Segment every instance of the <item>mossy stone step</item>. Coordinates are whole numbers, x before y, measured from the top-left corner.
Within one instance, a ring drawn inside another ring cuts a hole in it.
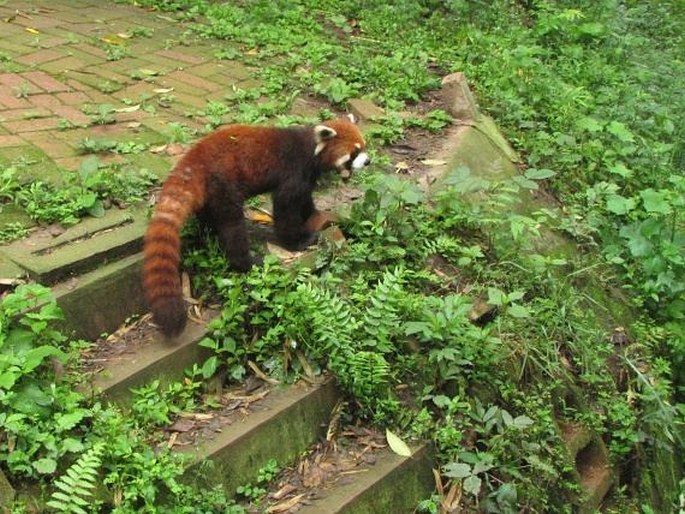
[[[275,459],[280,464],[289,463],[325,434],[332,411],[339,399],[339,394],[332,379],[326,379],[320,383],[312,385],[301,382],[294,385],[274,388],[264,399],[251,405],[251,411],[244,419],[224,427],[211,438],[204,439],[195,447],[183,447],[180,451],[192,456],[184,480],[207,487],[221,485],[229,495],[234,495],[238,486],[254,481],[260,468],[265,466],[270,459]]]
[[[69,276],[89,271],[103,264],[140,251],[142,247],[142,238],[148,222],[145,209],[130,209],[124,210],[110,210],[101,218],[88,218],[54,237],[48,230],[39,231],[26,238],[0,248],[0,255],[23,269],[30,278],[45,285],[50,285]]]
[[[377,462],[365,472],[341,479],[330,489],[323,491],[321,497],[313,501],[310,505],[298,510],[298,514],[377,514],[382,513],[409,514],[414,512],[419,501],[428,497],[434,491],[433,464],[430,445],[424,444],[413,449],[412,457],[402,457],[387,450],[380,454]]]
[[[130,390],[144,385],[158,379],[162,386],[183,379],[185,370],[207,359],[211,354],[210,350],[197,344],[205,336],[205,325],[189,320],[184,332],[172,341],[155,335],[130,347],[122,354],[108,359],[103,369],[97,373],[82,388],[94,394],[102,394],[110,401],[122,404],[128,403],[131,395]],[[204,323],[217,313],[209,311],[204,314]]]

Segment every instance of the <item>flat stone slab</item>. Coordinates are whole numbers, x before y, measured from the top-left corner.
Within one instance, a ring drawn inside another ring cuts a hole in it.
[[[72,333],[76,337],[94,341],[103,334],[114,332],[129,316],[142,313],[147,310],[143,295],[141,278],[143,258],[142,253],[138,253],[100,266],[95,270],[66,280],[53,286],[52,290],[65,316],[64,328]]]
[[[212,311],[206,311],[201,324],[190,319],[183,333],[173,340],[167,340],[154,331],[150,336],[129,347],[118,356],[108,358],[101,370],[94,374],[90,381],[84,384],[81,389],[94,395],[101,394],[110,401],[122,404],[128,403],[131,388],[137,388],[158,378],[162,385],[183,379],[185,369],[190,368],[193,364],[202,362],[212,354],[210,350],[197,344],[205,336],[205,325],[216,313]]]
[[[228,494],[233,495],[237,487],[254,481],[259,469],[271,459],[276,459],[278,463],[290,463],[320,437],[324,435],[332,412],[338,400],[339,396],[333,380],[326,380],[319,384],[311,385],[301,382],[291,386],[274,389],[262,400],[252,405],[250,413],[242,420],[226,426],[213,438],[204,440],[196,447],[186,447],[180,450],[192,458],[185,476],[187,480],[208,487],[222,485]]]
[[[427,443],[413,449],[412,457],[403,457],[386,450],[375,464],[363,473],[357,473],[343,481],[339,480],[331,489],[323,491],[320,499],[316,500],[310,505],[298,510],[298,514],[344,514],[413,513],[419,501],[428,497],[434,490],[435,486],[432,470],[432,462],[430,448]]]
[[[90,270],[103,263],[138,252],[142,249],[142,238],[148,223],[147,217],[143,209],[130,209],[126,210],[110,210],[101,218],[88,218],[54,237],[48,229],[41,230],[26,238],[0,248],[0,258],[5,258],[23,269],[31,279],[44,284],[52,284],[68,276]]]

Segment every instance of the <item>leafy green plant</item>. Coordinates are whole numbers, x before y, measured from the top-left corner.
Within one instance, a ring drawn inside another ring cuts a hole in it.
[[[67,453],[82,451],[83,445],[79,438],[70,436],[72,429],[89,418],[90,413],[82,404],[82,398],[72,390],[69,384],[55,384],[53,360],[63,363],[69,356],[63,348],[67,339],[53,327],[54,322],[62,319],[62,313],[48,289],[37,285],[20,285],[14,292],[4,297],[0,304],[0,422],[5,435],[0,442],[0,460],[12,473],[34,478],[44,474],[52,474],[56,469],[58,460]]]
[[[100,442],[85,451],[71,467],[67,469],[64,475],[54,481],[54,485],[57,490],[53,491],[51,498],[46,504],[58,512],[78,514],[85,514],[89,511],[84,509],[91,504],[90,500],[97,485],[97,475],[102,463],[101,458],[104,448],[104,443]]]

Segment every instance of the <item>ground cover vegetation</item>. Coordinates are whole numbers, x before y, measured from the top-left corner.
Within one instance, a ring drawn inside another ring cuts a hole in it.
[[[52,303],[24,317],[16,315],[48,291],[28,286],[3,299],[0,338],[0,463],[11,476],[39,482],[59,476],[51,506],[60,511],[97,510],[104,501],[117,512],[241,512],[220,492],[196,492],[179,483],[180,464],[170,452],[152,450],[154,428],[169,422],[177,412],[198,407],[202,379],[221,373],[237,382],[246,376],[248,358],[275,378],[288,382],[305,373],[304,360],[316,371],[332,371],[351,400],[344,416],[395,429],[405,440],[433,438],[443,481],[461,488],[464,510],[492,512],[568,512],[581,493],[561,440],[559,423],[584,422],[606,441],[619,478],[605,512],[671,512],[685,509],[685,487],[678,468],[685,411],[684,244],[683,55],[685,8],[677,1],[510,2],[446,1],[360,3],[352,0],[226,3],[197,0],[146,0],[137,2],[185,20],[194,33],[223,40],[218,56],[258,65],[260,84],[248,91],[236,90],[201,113],[210,128],[227,121],[291,123],[286,111],[301,92],[319,95],[341,109],[351,97],[367,96],[386,109],[367,136],[376,153],[376,168],[356,178],[364,193],[343,225],[347,243],[322,248],[315,270],[282,267],[273,257],[244,276],[231,274],[217,244],[196,228],[187,231],[184,263],[199,290],[209,291],[225,305],[202,343],[216,353],[183,382],[163,391],[153,386],[137,392],[132,416],[88,401],[72,390],[69,374],[55,381],[56,361],[70,362],[84,342],[74,342],[51,327],[60,314]],[[455,70],[466,71],[483,109],[494,117],[530,167],[524,177],[495,184],[474,177],[467,168],[457,171],[430,197],[410,178],[384,172],[383,145],[395,143],[410,129],[438,130],[449,121],[442,111],[401,116],[439,85],[440,75]],[[521,195],[544,186],[559,205],[523,214],[513,208]],[[547,254],[540,240],[550,231],[564,234],[579,250]],[[115,500],[97,500],[93,471],[103,474]],[[240,496],[255,504],[263,493],[262,480],[241,489]],[[436,495],[419,505],[424,512],[440,512]],[[611,291],[619,291],[628,307],[614,310]],[[481,202],[468,201],[474,190],[488,193]]]

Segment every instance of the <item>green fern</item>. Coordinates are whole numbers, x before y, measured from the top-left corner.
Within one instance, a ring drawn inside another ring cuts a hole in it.
[[[379,397],[387,385],[390,374],[390,367],[388,363],[380,353],[368,351],[361,351],[353,354],[350,364],[350,370],[352,377],[352,382],[353,394],[359,399],[363,401]]]
[[[371,293],[363,308],[364,312],[362,319],[361,327],[365,334],[365,346],[375,349],[383,353],[394,351],[394,340],[399,335],[403,335],[401,316],[402,305],[407,301],[407,292],[403,289],[404,271],[401,267],[393,270],[386,270],[383,274],[382,278]]]
[[[79,458],[54,484],[57,489],[51,494],[51,500],[47,502],[48,506],[59,512],[74,514],[88,514],[84,508],[91,504],[87,499],[91,497],[95,488],[98,471],[101,465],[101,454],[104,447],[104,443],[96,443],[93,447],[82,454]]]

